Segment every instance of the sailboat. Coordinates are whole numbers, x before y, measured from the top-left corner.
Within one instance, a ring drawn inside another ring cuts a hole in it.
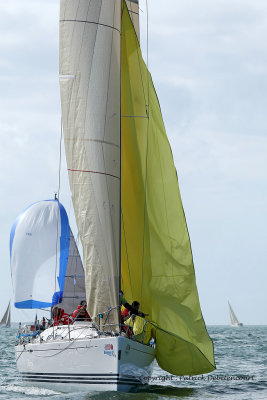
[[[0,327],[10,327],[11,325],[11,316],[10,305],[10,301],[5,312],[0,322]]]
[[[243,326],[243,323],[239,322],[239,321],[236,315],[233,310],[232,305],[231,307],[229,300],[228,302],[230,318],[230,321],[232,326],[237,327]]]
[[[73,258],[70,253],[71,234],[67,214],[58,199],[39,202],[26,209],[14,224],[11,233],[11,265],[16,308],[47,308],[57,305],[66,310],[65,300],[70,298],[74,307],[79,303],[75,296],[77,274],[82,278],[83,290],[78,297],[86,298],[91,321],[76,321],[72,324],[47,327],[43,332],[30,333],[26,330],[22,331],[15,349],[18,370],[28,384],[68,391],[75,390],[109,390],[128,391],[147,380],[151,373],[155,357],[161,368],[175,375],[193,375],[211,372],[215,369],[213,345],[207,332],[200,308],[189,236],[180,195],[176,172],[152,78],[142,57],[139,41],[139,0],[89,0],[80,2],[60,0],[60,85],[62,112],[62,122],[70,186],[78,231],[83,250],[83,264],[80,260],[80,274],[68,273],[68,266]],[[119,317],[121,306],[137,300],[144,315],[132,315],[126,329]],[[66,281],[73,282],[66,295]]]

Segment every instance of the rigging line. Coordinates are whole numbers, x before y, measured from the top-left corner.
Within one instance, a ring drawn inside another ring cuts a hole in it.
[[[147,119],[148,118],[147,114],[146,116],[142,116],[130,115],[121,115],[121,117],[126,118],[143,118]]]
[[[149,104],[150,99],[149,92],[149,80],[148,59],[148,0],[146,0],[147,23],[147,98],[148,102],[147,107],[147,114],[148,118],[147,127],[147,133],[146,154],[146,160],[145,181],[145,189],[144,210],[144,221],[143,240],[142,259],[142,263],[141,284],[141,297],[140,306],[142,309],[143,297],[143,288],[144,268],[144,264],[145,242],[146,220],[146,219],[147,193],[147,186],[148,164],[148,157],[149,135],[149,108],[150,102]]]
[[[25,347],[23,347],[23,349],[20,354],[16,360],[16,363],[18,361],[22,354],[26,351]]]
[[[76,338],[71,339],[70,343],[64,348],[60,350],[56,353],[50,355],[44,356],[39,355],[35,354],[35,357],[42,358],[51,358],[69,349],[71,346],[73,344],[78,340],[83,333],[84,332],[84,328],[78,335]],[[64,330],[61,334],[61,335],[64,334]],[[27,349],[26,351],[28,351]]]
[[[135,34],[136,41],[137,51],[136,50],[138,60],[140,75],[142,87],[143,92],[144,100],[146,107],[146,114],[148,117],[147,111],[146,96],[144,84],[143,78],[141,70],[141,67],[143,59],[142,58],[140,44],[136,33],[135,30],[134,25],[133,27]]]
[[[120,294],[123,286],[122,267],[122,243],[121,245],[122,237],[122,150],[122,122],[121,118],[122,110],[122,23],[123,15],[125,4],[123,1],[121,5],[120,26],[120,48],[119,73],[120,77],[119,84],[119,97],[120,117],[119,121],[120,125],[119,130],[119,147],[120,145],[119,153],[120,151],[119,158],[119,171],[120,175],[119,190],[119,246],[119,289],[118,297],[119,313],[118,320],[120,323],[120,313],[121,309]],[[121,334],[121,327],[120,325],[119,330]]]
[[[149,129],[148,131],[149,123],[149,119],[147,103],[148,98],[148,96],[146,100],[146,95],[145,84],[143,75],[142,70],[142,65],[145,64],[142,59],[139,41],[134,27],[131,18],[129,14],[129,16],[130,20],[133,27],[135,37],[136,45],[136,49],[135,54],[136,52],[139,67],[139,71],[141,84],[143,93],[144,101],[146,109],[147,121],[148,119],[147,128],[147,139],[146,160],[145,182],[145,189],[144,187],[145,192],[144,207],[144,221],[143,242],[143,247],[142,264],[142,268],[141,289],[141,302],[140,306],[142,307],[142,298],[143,276],[144,254],[145,233],[146,215],[146,196],[147,174],[147,167],[148,141],[148,137]],[[133,118],[133,121],[135,121],[135,118]],[[149,71],[148,73],[148,78],[149,76]],[[132,91],[131,87],[130,90]]]
[[[148,100],[148,106],[147,115],[149,119],[149,109],[150,101],[149,84],[149,37],[148,20],[148,0],[146,0],[147,16],[147,49],[147,88],[148,94],[147,92]]]
[[[62,147],[63,129],[63,122],[61,117],[61,132],[60,137],[59,154],[59,162],[58,179],[58,201],[60,196],[61,180],[61,170],[62,152]]]
[[[61,177],[61,168],[62,152],[62,148],[63,128],[63,122],[61,117],[61,131],[60,135],[59,154],[59,160],[58,179],[58,194],[57,192],[58,198],[58,202],[59,202],[60,197]],[[54,293],[56,293],[57,278],[58,262],[58,250],[59,230],[59,224],[60,208],[58,203],[58,215],[57,218],[56,246],[56,262],[55,266],[54,283]]]
[[[122,209],[121,211],[121,215],[123,230],[123,234],[124,238],[125,246],[127,261],[128,272],[129,274],[130,284],[132,296],[133,299],[132,281],[131,278],[130,266],[128,254],[127,244],[125,228],[123,216]]]

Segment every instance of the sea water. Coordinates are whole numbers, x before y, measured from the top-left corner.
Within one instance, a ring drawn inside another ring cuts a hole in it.
[[[0,399],[43,399],[47,398],[65,400],[106,400],[110,399],[117,400],[183,399],[198,400],[214,399],[219,400],[255,400],[262,399],[267,400],[267,326],[246,326],[237,328],[225,326],[209,326],[208,330],[214,344],[215,356],[217,369],[210,374],[191,377],[187,376],[175,377],[160,369],[156,362],[150,382],[143,387],[137,388],[134,393],[124,394],[126,393],[106,392],[76,393],[64,394],[50,390],[37,388],[29,386],[25,386],[16,370],[16,365],[14,359],[14,343],[16,332],[15,326],[9,329],[0,328]]]

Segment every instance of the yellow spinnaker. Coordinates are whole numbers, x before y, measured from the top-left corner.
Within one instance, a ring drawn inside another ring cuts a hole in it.
[[[213,346],[207,332],[201,312],[195,278],[190,242],[178,185],[178,181],[171,150],[165,130],[160,108],[151,77],[142,58],[140,46],[124,1],[122,18],[121,91],[121,131],[122,227],[121,249],[122,263],[122,288],[128,301],[138,300],[141,304],[142,311],[149,314],[149,318],[158,327],[155,331],[156,341],[156,356],[160,367],[175,375],[207,373],[215,369]]]

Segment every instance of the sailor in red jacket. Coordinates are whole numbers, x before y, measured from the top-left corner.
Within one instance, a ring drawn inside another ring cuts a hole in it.
[[[86,301],[84,299],[73,313],[72,315],[73,321],[92,321],[91,318],[86,309],[87,305]]]
[[[54,308],[53,306],[53,324],[54,326],[63,325],[67,325],[72,324],[72,318],[69,314],[65,313],[64,314],[64,309],[60,308],[59,309],[56,305]]]

